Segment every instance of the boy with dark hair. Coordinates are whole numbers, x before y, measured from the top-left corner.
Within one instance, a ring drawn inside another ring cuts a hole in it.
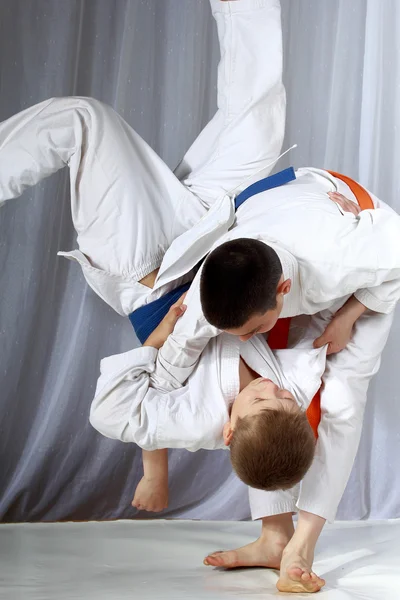
[[[204,315],[208,322],[219,329],[234,333],[236,329],[240,328],[254,316],[277,309],[277,298],[281,298],[280,294],[286,284],[282,279],[282,266],[276,253],[272,248],[257,240],[247,239],[239,239],[224,243],[214,250],[207,258],[202,269],[200,288],[201,302]],[[282,308],[280,300],[278,310]]]

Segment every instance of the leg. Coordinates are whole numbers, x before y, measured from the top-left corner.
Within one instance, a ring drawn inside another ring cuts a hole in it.
[[[314,559],[314,555],[316,544],[326,521],[317,515],[315,515],[300,510],[298,517],[298,523],[294,534],[283,552],[280,568],[280,575],[277,585],[277,589],[282,592],[300,593],[304,592],[311,593],[317,592],[325,585],[325,581],[317,576],[312,570],[312,566]]]
[[[70,171],[72,215],[80,250],[69,253],[67,257],[80,263],[89,285],[120,314],[129,314],[148,293],[148,289],[137,282],[160,266],[164,253],[174,239],[204,215],[205,209],[178,180],[163,162],[135,132],[109,107],[95,100],[83,98],[52,99],[30,108],[0,124],[0,202],[20,195],[27,186],[31,186],[68,164]],[[185,202],[185,212],[177,210]]]
[[[260,538],[254,542],[236,550],[214,553],[206,557],[204,564],[208,565],[228,568],[243,567],[253,567],[258,566],[279,569],[283,552],[294,533],[292,515],[296,510],[296,500],[298,493],[298,485],[293,490],[270,492],[266,492],[249,488],[249,497],[251,512],[253,520],[262,519],[262,529]]]
[[[302,482],[298,500],[299,518],[295,534],[283,553],[280,578],[277,585],[280,591],[318,591],[324,582],[311,572],[316,544],[326,519],[333,520],[353,465],[359,442],[369,382],[379,367],[381,354],[387,339],[394,314],[386,315],[368,312],[357,321],[351,342],[343,351],[328,358],[321,395],[322,419],[319,428],[319,435],[315,460]],[[329,318],[328,311],[312,317],[314,335],[311,337],[317,337]]]
[[[297,509],[315,514],[329,521],[333,521],[353,466],[360,439],[369,382],[379,368],[381,354],[386,343],[393,319],[393,313],[388,315],[375,313],[368,311],[356,322],[351,342],[343,351],[328,357],[321,394],[321,405],[322,417],[318,432],[319,436],[316,449],[315,459],[310,469],[303,479],[297,505]]]
[[[177,177],[209,207],[215,199],[224,193],[238,187],[237,193],[251,183],[249,177],[255,176],[255,180],[267,175],[274,166],[265,167],[279,156],[284,134],[285,112],[285,93],[282,81],[282,45],[279,0],[238,0],[234,2],[224,2],[220,0],[211,0],[213,14],[217,22],[221,53],[221,59],[218,72],[218,112],[195,141],[176,170]],[[262,174],[258,171],[267,168]]]
[[[208,566],[221,567],[230,569],[240,567],[260,567],[276,569],[280,568],[283,552],[294,533],[293,522],[291,513],[288,513],[262,518],[262,529],[260,537],[254,542],[235,550],[220,552],[215,552],[207,556],[204,560],[204,564]]]
[[[295,532],[291,515],[296,511],[296,499],[298,495],[299,485],[291,490],[271,492],[266,492],[249,488],[250,505],[253,519],[262,519],[262,530],[260,538],[254,542],[236,550],[225,552],[217,552],[206,557],[204,564],[219,567],[231,568],[240,567],[262,567],[280,569],[280,576],[277,586],[279,591],[312,593],[320,590],[326,583],[312,572],[315,545],[325,521],[316,516],[300,513],[297,527]]]

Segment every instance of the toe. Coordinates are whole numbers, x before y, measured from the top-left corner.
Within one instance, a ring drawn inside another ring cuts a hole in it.
[[[222,551],[218,551],[209,555],[205,558],[203,562],[206,566],[210,566],[219,567],[224,566],[224,558],[223,556],[224,552]]]
[[[289,569],[288,568],[287,574],[290,579],[294,581],[300,582],[302,578],[303,572],[303,570],[301,568],[297,567],[293,567]]]
[[[314,572],[311,572],[311,579],[312,583],[316,585],[320,588],[324,586],[325,584],[325,580],[316,575]]]

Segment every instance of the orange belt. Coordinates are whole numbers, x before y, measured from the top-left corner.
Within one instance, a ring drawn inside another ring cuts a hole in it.
[[[269,334],[268,343],[271,349],[283,349],[287,347],[288,341],[291,318],[281,318],[276,324]],[[355,181],[348,177],[333,171],[328,171],[330,174],[346,183],[356,198],[362,210],[373,209],[374,205],[371,197],[367,191],[359,184]],[[320,389],[312,400],[307,410],[307,417],[317,439],[318,437],[318,428],[321,418]]]

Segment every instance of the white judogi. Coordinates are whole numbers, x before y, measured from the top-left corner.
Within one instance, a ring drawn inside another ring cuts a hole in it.
[[[237,193],[271,171],[270,163],[278,157],[284,134],[285,96],[282,80],[282,55],[279,0],[244,0],[229,2],[211,0],[221,46],[221,60],[218,76],[218,112],[194,143],[174,175],[146,144],[113,110],[94,100],[83,98],[52,99],[30,108],[0,124],[0,203],[21,194],[24,189],[66,165],[70,167],[72,212],[79,248],[66,256],[80,263],[87,282],[115,311],[125,315],[176,286],[186,277],[194,264],[216,244],[235,234],[254,236],[245,216],[250,211],[257,211],[264,194],[238,211],[237,229],[226,234],[235,219],[230,189]],[[276,220],[275,241],[268,229],[265,240],[275,246],[282,261],[285,275],[293,279],[293,290],[286,302],[284,314],[315,311],[330,304],[336,296],[350,294],[355,284],[368,290],[358,297],[374,310],[390,310],[397,297],[397,255],[386,252],[398,224],[380,211],[367,211],[358,219],[342,214],[324,197],[327,190],[336,188],[351,199],[352,195],[345,185],[323,172],[318,174],[305,170],[297,181],[284,189],[296,186],[309,192],[302,210],[295,198],[281,210],[275,201]],[[316,514],[332,519],[336,509],[325,510],[326,490],[339,502],[352,466],[359,439],[368,383],[372,374],[376,372],[391,323],[391,315],[364,315],[358,322],[352,344],[341,353],[329,359],[322,396],[323,416],[315,463],[304,481],[298,507],[314,506]],[[260,492],[256,517],[280,511],[286,500]],[[196,328],[199,316],[195,284],[188,297],[189,306],[184,318]],[[326,279],[327,269],[313,267],[328,242],[336,258],[328,264],[332,279]],[[298,212],[296,219],[292,219],[290,243],[298,242],[296,248],[289,245],[278,219],[289,217],[292,209]],[[160,271],[153,292],[137,282],[157,267]],[[195,361],[189,354],[189,369],[171,372],[177,380],[185,380]],[[357,241],[346,254],[340,243],[351,233]],[[339,459],[330,452],[335,434],[342,442]],[[170,344],[162,358],[165,365],[176,360]],[[341,274],[350,257],[355,279]],[[372,253],[372,242],[379,239],[376,262]],[[205,345],[211,333],[207,329],[200,345]],[[378,296],[374,295],[373,283],[380,284]],[[316,296],[302,293],[308,285]],[[315,237],[314,247],[307,245],[312,233]],[[364,231],[370,248],[362,245]],[[315,218],[319,228],[311,229]],[[201,352],[197,343],[193,354]],[[346,279],[351,287],[340,285]]]
[[[218,111],[190,148],[174,174],[130,126],[109,107],[90,98],[56,98],[29,108],[0,124],[0,202],[19,196],[25,189],[68,164],[70,171],[72,213],[79,249],[62,255],[80,263],[85,278],[94,291],[120,314],[127,315],[140,306],[158,297],[182,281],[174,269],[169,269],[167,276],[158,279],[156,289],[152,291],[137,282],[162,264],[164,254],[178,236],[206,215],[208,208],[230,188],[244,189],[253,180],[268,174],[279,154],[284,134],[285,110],[285,92],[282,82],[282,50],[279,0],[242,0],[230,3],[210,0],[217,24],[221,50],[221,60],[218,73]],[[218,229],[213,228],[213,243],[218,237]]]
[[[256,373],[273,381],[281,388],[290,390],[303,410],[307,409],[310,402],[320,385],[325,366],[326,349],[314,350],[308,337],[308,349],[290,349],[272,352],[262,336],[256,336],[248,343],[240,342],[239,338],[225,334],[211,340],[202,355],[186,386],[166,393],[150,387],[150,375],[154,370],[157,350],[150,347],[137,348],[128,352],[103,359],[101,363],[101,375],[97,383],[96,394],[91,406],[90,422],[102,435],[125,442],[134,442],[146,450],[166,448],[185,448],[191,451],[196,451],[202,448],[210,450],[224,448],[222,433],[224,425],[229,419],[229,408],[239,392],[239,361],[240,355]]]
[[[329,198],[326,192],[338,190],[349,198],[355,199],[348,186],[323,170],[307,168],[296,171],[297,179],[283,186],[266,191],[250,198],[234,214],[233,199],[226,196],[220,204],[220,211],[208,213],[197,225],[177,239],[167,254],[160,271],[162,277],[167,259],[176,261],[175,266],[183,264],[182,274],[210,251],[201,232],[217,227],[220,231],[225,217],[226,232],[212,248],[235,238],[251,238],[263,241],[275,249],[282,264],[284,278],[292,281],[292,289],[285,297],[281,317],[291,317],[301,314],[314,314],[330,307],[340,299],[342,305],[352,293],[370,310],[386,314],[392,312],[400,295],[400,217],[386,205],[379,203],[379,208],[362,211],[357,217],[350,213],[343,214]],[[208,340],[221,332],[209,324],[203,316],[200,299],[200,268],[184,301],[189,307],[160,352],[153,383],[163,388],[181,385],[186,380]],[[195,247],[185,247],[192,239],[196,240]],[[172,251],[176,256],[171,259]]]

